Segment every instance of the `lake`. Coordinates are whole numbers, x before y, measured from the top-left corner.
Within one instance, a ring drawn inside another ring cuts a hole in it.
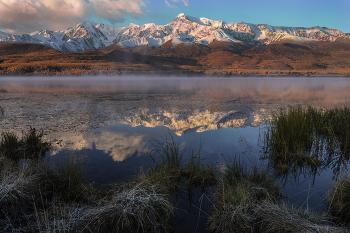
[[[146,155],[151,151],[154,140],[164,140],[172,136],[185,152],[200,150],[205,163],[215,165],[219,169],[224,169],[223,163],[237,155],[248,164],[255,163],[262,167],[267,166],[267,161],[262,159],[263,154],[262,149],[264,131],[271,112],[281,107],[298,104],[322,107],[344,106],[350,103],[350,78],[312,78],[246,77],[238,78],[208,77],[190,77],[112,76],[86,77],[0,77],[0,105],[5,109],[5,116],[0,122],[1,129],[14,131],[21,135],[22,131],[31,128],[42,129],[45,134],[45,139],[51,141],[53,147],[49,156],[60,159],[73,151],[88,158],[89,162],[86,179],[100,187],[115,181],[134,179],[141,166],[147,168],[148,160]],[[332,169],[321,170],[314,178],[305,174],[298,176],[297,180],[287,180],[283,190],[288,197],[286,201],[298,206],[309,207],[322,211],[322,201],[330,186],[334,182]],[[175,222],[182,223],[176,228],[177,232],[185,231],[192,223],[192,231],[205,232],[205,214],[199,215],[198,209],[202,202],[201,196],[198,192],[198,197],[191,203],[180,197],[179,209]]]

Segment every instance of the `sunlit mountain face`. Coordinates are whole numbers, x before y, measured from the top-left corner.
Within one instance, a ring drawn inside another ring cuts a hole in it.
[[[0,74],[9,75],[91,75],[106,74],[110,75],[125,74],[196,75],[225,75],[230,76],[253,75],[257,76],[266,75],[338,76],[346,76],[350,74],[350,64],[348,59],[350,51],[350,35],[335,29],[330,29],[323,27],[280,27],[263,24],[253,24],[242,22],[230,23],[180,14],[176,18],[166,25],[157,25],[152,23],[139,26],[134,24],[123,27],[117,27],[101,24],[95,25],[85,22],[80,23],[75,26],[63,31],[44,30],[22,35],[12,35],[0,32]]]
[[[263,24],[254,24],[242,22],[234,23],[229,23],[222,21],[217,21],[205,18],[198,18],[183,14],[179,14],[176,18],[166,25],[158,25],[151,23],[139,26],[140,25],[130,24],[126,26],[119,27],[101,24],[96,25],[86,22],[82,22],[74,26],[62,31],[43,30],[21,35],[13,35],[1,32],[0,35],[0,41],[5,42],[10,42],[33,43],[47,45],[59,51],[68,52],[81,52],[88,49],[100,49],[115,44],[124,48],[129,48],[141,46],[146,46],[150,49],[165,45],[174,48],[179,44],[185,44],[208,45],[216,41],[229,42],[235,44],[241,50],[246,48],[259,46],[283,41],[306,42],[314,42],[321,41],[332,42],[344,38],[350,38],[350,35],[336,29],[331,29],[324,27],[280,27]]]

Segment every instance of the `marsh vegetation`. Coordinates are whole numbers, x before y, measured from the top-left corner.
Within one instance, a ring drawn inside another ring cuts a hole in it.
[[[268,162],[268,167],[263,167],[253,162],[248,165],[240,154],[220,162],[220,168],[206,162],[201,153],[201,147],[197,150],[183,148],[170,134],[160,138],[151,140],[153,150],[149,152],[147,166],[140,170],[133,180],[126,182],[117,182],[98,188],[84,179],[88,161],[86,157],[78,156],[73,152],[65,158],[54,160],[46,156],[52,146],[43,140],[43,132],[31,128],[20,137],[13,132],[5,131],[1,133],[0,150],[0,204],[2,208],[0,215],[0,227],[5,232],[171,232],[174,212],[177,211],[176,195],[180,192],[190,193],[196,190],[204,191],[210,188],[213,194],[207,197],[211,203],[208,220],[208,231],[216,232],[349,232],[350,212],[350,179],[347,173],[347,164],[349,157],[349,143],[350,109],[346,107],[330,109],[297,106],[279,110],[273,114],[264,135],[264,157]],[[334,169],[334,177],[337,181],[324,200],[326,210],[322,213],[288,204],[281,189],[285,183],[303,174],[314,174],[330,166]]]
[[[268,159],[270,168],[276,177],[282,177],[287,179],[292,177],[296,178],[301,174],[310,174],[314,176],[321,170],[332,166],[335,178],[346,169],[350,154],[350,111],[349,107],[328,109],[297,106],[290,106],[289,108],[281,109],[273,113],[268,127],[264,135],[264,140],[265,158]]]

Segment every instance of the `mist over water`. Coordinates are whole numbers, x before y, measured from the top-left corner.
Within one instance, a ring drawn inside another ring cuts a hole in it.
[[[54,144],[51,153],[52,158],[64,156],[71,150],[89,157],[90,163],[86,179],[101,185],[117,180],[129,179],[135,175],[140,167],[145,165],[145,153],[150,150],[150,139],[155,138],[159,139],[165,135],[170,135],[187,150],[201,147],[201,151],[207,162],[220,167],[221,162],[236,155],[241,156],[246,162],[253,161],[266,165],[266,161],[260,160],[261,150],[261,139],[271,112],[280,107],[296,104],[306,104],[315,106],[332,107],[336,105],[344,106],[350,103],[350,78],[297,78],[275,77],[267,78],[248,77],[236,78],[214,77],[173,77],[121,76],[37,77],[0,77],[0,104],[5,110],[5,117],[0,120],[0,129],[15,131],[19,135],[30,126],[44,130],[46,138]],[[308,205],[319,208],[322,197],[332,182],[332,175],[330,171],[325,171],[316,178],[311,190],[309,190],[309,177],[301,177],[298,185],[292,183],[284,188],[292,203],[302,206],[309,194]]]
[[[35,93],[70,94],[168,94],[207,95],[217,97],[230,97],[234,96],[240,98],[248,97],[261,98],[272,100],[279,100],[296,102],[306,104],[315,104],[325,106],[331,106],[339,104],[348,104],[350,97],[350,79],[346,78],[305,78],[307,77],[297,78],[276,77],[268,78],[246,77],[242,78],[204,77],[162,77],[140,76],[121,76],[73,76],[59,77],[55,76],[51,77],[4,77],[0,78],[0,93]]]

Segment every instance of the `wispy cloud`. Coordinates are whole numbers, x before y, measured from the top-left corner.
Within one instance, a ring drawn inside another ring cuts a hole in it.
[[[184,2],[182,3],[186,6],[189,6],[189,0],[171,0],[171,1],[176,3],[180,2]],[[178,7],[174,4],[169,3],[169,1],[167,0],[165,0],[166,6],[172,8],[176,8]]]
[[[136,18],[140,15],[144,14],[142,7],[145,6],[144,0],[90,0],[87,2],[84,0],[0,0],[0,29],[5,30],[11,33],[26,33],[47,28],[55,30],[64,29],[94,15],[98,18],[107,20],[114,24],[115,23],[124,21],[127,13]]]
[[[177,8],[177,6],[173,4],[171,4],[166,0],[165,0],[166,6],[170,8]]]
[[[108,0],[90,0],[91,5],[94,10],[95,14],[98,18],[105,19],[112,23],[112,24],[120,22],[124,22],[124,18],[126,14],[130,14],[132,17],[136,18],[140,15],[143,15],[144,13],[141,7],[145,6],[145,4],[143,0],[120,0],[116,1]]]
[[[189,1],[187,0],[182,0],[182,2],[183,2],[185,6],[189,6]]]

